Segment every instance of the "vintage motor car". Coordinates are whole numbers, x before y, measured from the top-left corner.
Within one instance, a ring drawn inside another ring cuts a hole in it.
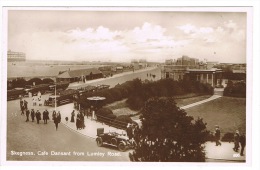
[[[125,134],[121,134],[114,132],[107,132],[109,133],[100,132],[100,133],[98,132],[96,140],[97,144],[99,147],[106,145],[104,144],[111,145],[116,147],[121,151],[126,151],[128,149],[133,148],[133,146],[131,142]]]

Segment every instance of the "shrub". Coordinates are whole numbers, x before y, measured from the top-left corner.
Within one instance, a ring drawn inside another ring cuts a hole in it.
[[[206,141],[209,141],[214,142],[215,140],[215,135],[212,133],[208,133],[207,138],[206,136]]]
[[[225,133],[221,140],[221,141],[226,142],[232,142],[234,138],[234,134],[229,132],[227,133]]]
[[[121,115],[117,117],[113,122],[112,126],[123,129],[126,129],[128,123],[133,123],[133,121],[129,116],[125,115]]]
[[[226,88],[224,90],[224,96],[239,97],[246,97],[246,83],[242,81],[240,82],[233,83],[232,81],[229,81]]]
[[[103,122],[107,124],[111,124],[116,117],[113,113],[111,109],[107,108],[103,108],[99,109],[96,113],[96,116],[98,121]]]
[[[102,108],[98,110],[96,114],[101,115],[106,115],[113,114],[112,110],[108,108]]]

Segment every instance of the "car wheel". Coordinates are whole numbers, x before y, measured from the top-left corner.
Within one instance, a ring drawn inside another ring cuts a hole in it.
[[[99,136],[96,140],[97,144],[97,146],[101,147],[103,144],[103,139],[100,137]]]
[[[121,151],[126,151],[127,147],[125,143],[124,142],[120,142],[118,146],[118,149]]]

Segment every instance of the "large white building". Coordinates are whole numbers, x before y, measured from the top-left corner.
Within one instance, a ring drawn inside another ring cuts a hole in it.
[[[25,53],[21,52],[16,52],[9,50],[8,51],[7,56],[8,62],[24,61],[26,60],[26,56]]]
[[[209,84],[213,87],[220,85],[222,82],[222,69],[212,68],[216,63],[214,62],[209,62],[208,61],[209,65],[207,63],[203,62],[199,62],[199,60],[195,58],[191,58],[187,56],[181,56],[183,57],[176,59],[178,60],[166,60],[164,65],[161,70],[163,80],[165,78],[170,78],[176,81],[185,80],[183,79],[194,81],[198,81],[202,83]]]

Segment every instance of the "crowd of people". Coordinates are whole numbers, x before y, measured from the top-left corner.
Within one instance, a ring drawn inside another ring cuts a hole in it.
[[[236,130],[234,134],[234,140],[233,138],[234,145],[233,149],[235,152],[239,152],[239,148],[241,147],[240,154],[240,156],[244,156],[244,150],[246,143],[246,138],[245,133],[240,134],[239,131],[240,130]],[[218,125],[216,125],[215,132],[215,138],[216,146],[221,146],[221,144],[220,140],[221,134],[220,129]]]
[[[34,110],[34,108],[31,109],[31,112],[28,108],[28,103],[24,98],[24,101],[21,97],[20,102],[21,115],[26,115],[26,122],[29,122],[31,118],[32,123],[36,119],[37,124],[40,124],[40,121],[43,120],[44,124],[47,124],[50,119],[49,114],[49,112],[46,108],[42,113],[38,110]],[[83,129],[86,127],[85,124],[84,118],[85,114],[81,113],[83,112],[78,111],[77,115],[74,109],[72,113],[71,112],[71,117],[70,122],[73,123],[74,123],[75,121],[77,130]],[[55,109],[52,113],[52,119],[55,125],[56,130],[58,130],[58,125],[61,121],[61,116],[60,111],[56,112]],[[41,103],[42,99],[41,96],[33,96],[32,99],[32,107],[39,106],[43,106]],[[66,122],[68,122],[68,117],[65,117]]]
[[[128,123],[126,130],[127,137],[128,137],[131,143],[135,145],[136,144],[135,141],[139,139],[135,139],[139,137],[139,136],[138,134],[140,130],[138,125],[132,123]]]
[[[77,130],[84,129],[85,127],[85,123],[84,116],[85,116],[82,112],[78,112],[77,114],[77,116],[74,109],[71,114],[71,118],[70,122],[72,123],[76,122],[76,126]],[[75,116],[76,116],[76,120],[75,121]]]
[[[25,99],[24,101],[21,97],[20,102],[21,115],[26,115],[26,122],[29,122],[31,117],[31,121],[34,122],[35,118],[38,125],[39,123],[40,125],[40,121],[43,120],[44,124],[47,124],[50,119],[49,116],[49,111],[46,109],[41,113],[37,108],[36,112],[33,107],[31,110],[31,112],[28,107],[28,103]],[[52,114],[52,119],[55,125],[56,130],[58,130],[58,125],[61,121],[61,116],[60,111],[56,112],[55,109]],[[32,107],[37,106],[36,98],[33,98],[32,103]],[[41,104],[38,105],[41,106]]]

